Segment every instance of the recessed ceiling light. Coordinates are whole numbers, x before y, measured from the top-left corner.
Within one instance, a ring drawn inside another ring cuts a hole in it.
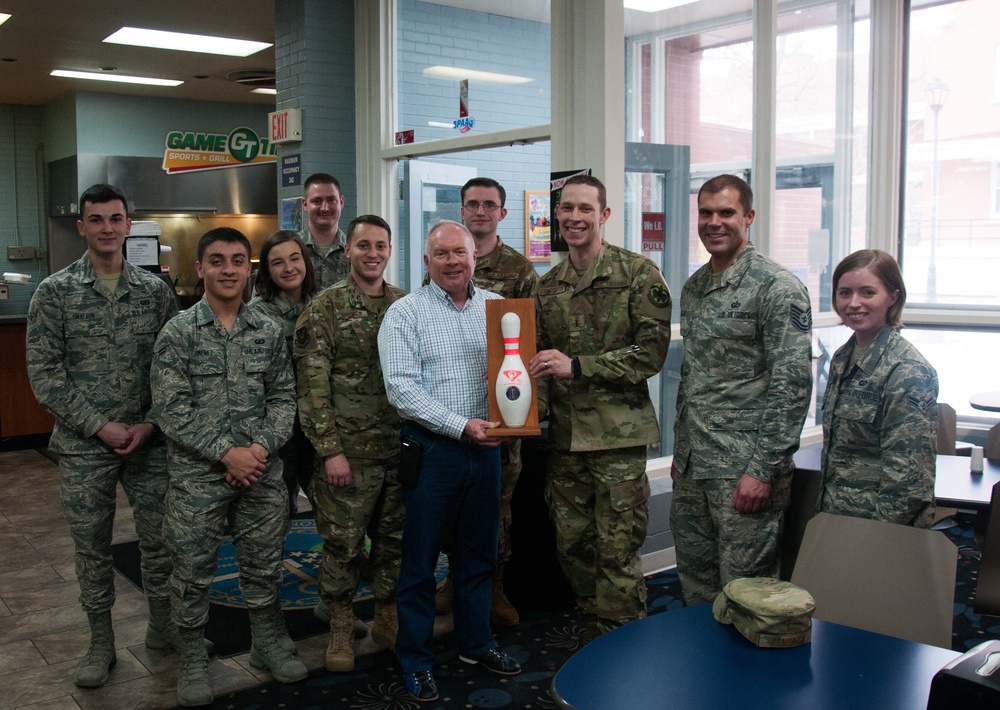
[[[179,86],[184,81],[123,75],[107,74],[66,70],[53,70],[50,74],[57,77],[72,78],[113,82],[133,84],[138,84],[160,86]]]
[[[439,66],[426,67],[422,73],[428,77],[458,80],[468,79],[485,83],[504,84],[520,84],[532,82],[532,78],[519,76],[474,70],[457,67]]]
[[[692,3],[698,0],[624,0],[624,7],[628,9],[651,13],[673,8]]]
[[[276,95],[277,92],[275,88],[256,88],[251,91],[251,93],[271,95]]]
[[[4,13],[0,13],[0,25],[1,25],[11,17],[12,15]]]
[[[130,27],[123,27],[103,40],[103,42],[146,47],[232,56],[246,57],[271,46],[271,43],[260,42],[229,38],[200,35]]]

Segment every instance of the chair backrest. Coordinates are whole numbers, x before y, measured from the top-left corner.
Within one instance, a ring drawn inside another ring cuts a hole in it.
[[[983,614],[1000,615],[1000,481],[993,486],[991,497],[990,512],[985,535],[982,544],[980,564],[974,604],[974,613]]]
[[[809,591],[816,601],[815,618],[900,638],[947,648],[951,647],[957,555],[957,548],[943,533],[879,521],[822,513],[818,513],[807,525],[791,581]]]
[[[957,428],[957,417],[956,410],[950,405],[939,401],[938,408],[937,454],[956,455]]]
[[[989,429],[987,436],[986,445],[984,448],[984,454],[986,458],[1000,458],[1000,424],[995,424]]]

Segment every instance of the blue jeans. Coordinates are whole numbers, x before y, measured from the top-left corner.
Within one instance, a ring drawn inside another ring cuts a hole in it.
[[[415,488],[403,490],[405,510],[400,578],[397,593],[398,625],[395,653],[404,673],[433,670],[433,630],[435,615],[435,569],[445,539],[453,540],[453,551],[449,558],[454,594],[454,626],[458,650],[462,655],[475,656],[497,646],[490,629],[492,577],[496,567],[499,522],[500,466],[500,449],[466,444],[434,433],[411,422],[405,422],[402,433],[418,439],[424,448],[419,482]]]

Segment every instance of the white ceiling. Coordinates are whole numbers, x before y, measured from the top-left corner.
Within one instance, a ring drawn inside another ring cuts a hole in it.
[[[105,44],[101,40],[124,25],[274,42],[274,0],[0,0],[0,11],[14,16],[0,27],[0,104],[42,105],[73,91],[99,91],[132,95],[264,104],[273,105],[275,97],[250,93],[250,89],[227,78],[233,72],[255,70],[274,71],[275,55],[273,47],[243,58]],[[643,34],[671,26],[696,24],[708,18],[747,11],[752,0],[711,0],[653,14],[625,11],[626,35]],[[548,22],[550,0],[454,0],[425,0],[451,6]],[[107,72],[183,80],[179,87],[149,87],[53,77],[48,73],[55,68],[98,72],[104,67],[115,67]],[[732,37],[714,36],[709,28],[702,27],[694,44],[702,46],[733,41]],[[810,4],[809,0],[783,0],[787,2]]]
[[[73,91],[99,91],[133,95],[266,104],[274,104],[274,96],[251,94],[249,89],[225,78],[233,71],[260,69],[274,72],[275,55],[272,47],[245,58],[141,48],[102,43],[103,39],[124,25],[274,42],[274,0],[99,0],[0,0],[0,11],[13,16],[0,27],[0,104],[42,105]],[[98,72],[103,67],[116,67],[115,73],[184,80],[184,84],[174,88],[131,85],[52,77],[48,73],[56,68]]]

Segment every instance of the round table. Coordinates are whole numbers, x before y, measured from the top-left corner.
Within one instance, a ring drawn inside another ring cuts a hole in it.
[[[1000,391],[989,391],[975,394],[971,396],[969,402],[974,409],[986,411],[1000,412]]]

